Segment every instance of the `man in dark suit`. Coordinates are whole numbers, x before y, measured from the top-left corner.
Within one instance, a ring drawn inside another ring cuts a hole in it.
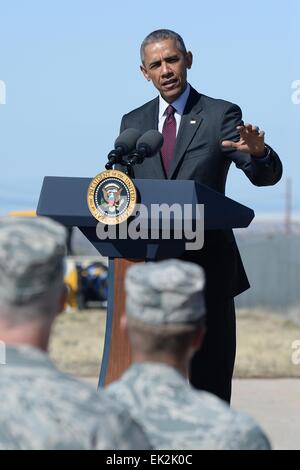
[[[243,171],[253,184],[258,186],[273,185],[282,177],[282,167],[279,157],[264,141],[264,132],[257,127],[250,124],[243,125],[241,109],[236,105],[226,101],[212,98],[199,93],[187,83],[187,70],[191,68],[193,58],[191,52],[187,52],[182,38],[175,32],[168,30],[158,30],[148,35],[143,42],[141,48],[141,70],[145,78],[152,82],[159,92],[158,97],[122,117],[121,131],[127,128],[136,128],[143,132],[156,128],[164,134],[164,144],[160,153],[134,167],[134,177],[139,178],[148,178],[194,180],[224,194],[227,174],[232,161]],[[205,389],[230,402],[232,377],[235,357],[235,320],[234,297],[247,289],[249,285],[232,231],[206,231],[204,246],[200,251],[188,251],[183,254],[183,259],[192,261],[204,267],[207,280],[206,292],[207,316],[207,335],[202,349],[194,356],[191,368],[190,381],[197,388]]]

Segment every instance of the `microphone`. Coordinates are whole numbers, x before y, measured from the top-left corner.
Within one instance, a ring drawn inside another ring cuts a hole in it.
[[[106,169],[111,169],[114,164],[121,162],[123,156],[129,154],[135,147],[137,141],[141,135],[140,131],[136,129],[132,128],[128,128],[122,132],[116,140],[114,145],[115,149],[108,153],[108,162],[105,166]]]
[[[152,156],[159,151],[163,144],[163,137],[161,133],[156,130],[149,130],[140,137],[137,141],[136,146],[136,150],[132,152],[128,161],[128,165],[132,166],[137,163],[141,163],[144,159]]]

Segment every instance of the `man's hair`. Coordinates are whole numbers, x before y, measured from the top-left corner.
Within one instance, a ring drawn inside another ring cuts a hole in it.
[[[57,276],[57,277],[48,287],[47,291],[44,292],[28,302],[20,304],[1,302],[0,307],[0,320],[3,320],[12,327],[36,320],[41,320],[47,322],[53,321],[53,318],[57,312],[57,307],[63,291],[63,269]]]
[[[127,317],[128,323],[128,328],[130,341],[133,351],[140,352],[149,355],[158,355],[162,353],[168,353],[177,358],[182,358],[182,356],[187,350],[192,340],[199,331],[204,325],[204,320],[201,321],[194,324],[180,325],[168,325],[164,326],[160,325],[149,325],[143,322],[139,321],[135,318]]]
[[[165,29],[160,29],[150,33],[143,41],[141,45],[140,51],[140,55],[142,63],[144,64],[144,56],[145,48],[148,44],[165,40],[170,39],[175,39],[176,41],[177,46],[183,53],[187,53],[186,48],[183,40],[181,36],[177,33],[171,30]]]

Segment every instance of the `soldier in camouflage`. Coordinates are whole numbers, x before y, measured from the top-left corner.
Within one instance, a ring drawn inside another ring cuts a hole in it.
[[[120,379],[109,386],[106,391],[111,396],[128,407],[132,416],[141,424],[154,449],[270,449],[269,441],[258,425],[249,417],[232,410],[226,403],[209,393],[197,390],[190,386],[187,379],[190,360],[193,354],[201,345],[205,332],[205,309],[203,297],[204,277],[202,269],[195,264],[178,260],[167,260],[154,263],[139,264],[130,268],[127,272],[125,284],[126,290],[126,309],[127,317],[122,319],[121,325],[128,330],[132,349],[133,363]]]
[[[57,314],[62,311],[65,298],[63,280],[66,233],[63,227],[47,218],[25,219],[14,219],[3,216],[0,220],[0,336],[2,356],[0,363],[0,449],[148,449],[149,444],[143,432],[126,411],[116,405],[104,392],[98,393],[88,386],[60,372],[50,360],[47,353],[48,343],[52,324]],[[5,347],[5,361],[3,361],[3,344]]]

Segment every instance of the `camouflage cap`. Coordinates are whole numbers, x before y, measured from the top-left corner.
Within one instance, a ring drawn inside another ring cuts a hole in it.
[[[28,303],[36,297],[44,293],[58,276],[62,275],[65,250],[66,235],[66,231],[63,226],[45,217],[27,218],[0,217],[0,302],[7,304],[21,304]]]
[[[129,268],[126,274],[125,285],[127,295],[126,300],[126,312],[128,316],[133,317],[139,320],[152,325],[175,324],[183,324],[194,323],[200,320],[205,314],[205,308],[203,290],[205,282],[204,272],[201,267],[193,263],[174,259],[155,262],[150,262],[138,264]]]

